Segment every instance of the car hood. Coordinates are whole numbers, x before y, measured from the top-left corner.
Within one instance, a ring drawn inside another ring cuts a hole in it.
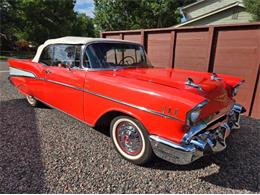
[[[199,72],[183,70],[178,69],[160,68],[137,68],[135,69],[120,69],[115,72],[114,75],[122,77],[125,77],[144,81],[157,84],[166,86],[171,87],[182,90],[187,90],[193,93],[198,94],[205,97],[209,97],[212,92],[219,88],[224,88],[224,83],[220,81],[211,80],[210,74],[208,73]],[[192,87],[185,84],[188,78],[191,78],[194,82],[196,84],[201,87],[202,91]]]
[[[218,80],[211,80],[211,74],[209,73],[192,71],[176,69],[166,68],[130,68],[128,69],[120,69],[114,72],[114,76],[125,77],[155,84],[169,87],[179,89],[181,94],[182,90],[183,91],[192,93],[203,97],[210,101],[206,107],[206,109],[212,110],[212,114],[224,108],[227,108],[233,101],[231,96],[230,87],[225,83],[224,79]],[[186,84],[187,78],[191,78],[194,82],[196,84],[201,87],[201,90],[197,89]],[[207,115],[211,113],[207,113]]]

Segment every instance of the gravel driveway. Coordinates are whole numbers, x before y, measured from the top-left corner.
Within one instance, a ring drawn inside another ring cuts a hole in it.
[[[56,110],[44,107],[40,108],[31,108],[26,102],[23,96],[18,93],[8,82],[8,72],[3,72],[8,69],[4,62],[0,62],[0,164],[0,193],[121,193],[255,193],[260,192],[259,182],[260,178],[260,138],[259,134],[260,128],[260,120],[244,117],[242,119],[241,129],[233,133],[228,141],[229,146],[224,152],[201,159],[188,166],[177,166],[162,160],[157,159],[147,167],[142,167],[131,164],[121,158],[114,150],[106,129],[95,130],[84,124]]]

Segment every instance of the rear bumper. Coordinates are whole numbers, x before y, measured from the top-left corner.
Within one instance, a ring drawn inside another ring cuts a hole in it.
[[[240,114],[246,111],[241,105],[235,104],[230,112],[226,117],[222,117],[222,120],[212,125],[208,123],[202,123],[194,127],[185,135],[181,144],[178,144],[164,138],[154,135],[150,135],[150,140],[154,153],[159,157],[175,164],[185,165],[190,163],[205,155],[213,153],[223,151],[226,147],[226,139],[229,135],[232,129],[236,129],[240,127],[239,124]]]

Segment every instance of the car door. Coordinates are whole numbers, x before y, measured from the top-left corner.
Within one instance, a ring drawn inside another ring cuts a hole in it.
[[[81,45],[68,45],[58,44],[53,46],[53,55],[52,62],[50,66],[46,67],[45,74],[45,98],[48,104],[60,110],[81,120],[84,120],[83,111],[83,91],[85,76],[85,72],[80,66],[80,53]]]

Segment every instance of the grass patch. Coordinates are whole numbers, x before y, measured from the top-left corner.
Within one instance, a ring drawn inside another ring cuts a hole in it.
[[[7,56],[4,56],[0,55],[0,60],[6,60],[10,57]]]

